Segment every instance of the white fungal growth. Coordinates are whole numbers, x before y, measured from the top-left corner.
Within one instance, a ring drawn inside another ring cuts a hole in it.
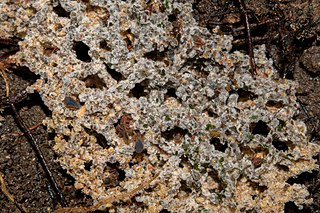
[[[249,56],[237,51],[231,52],[232,37],[220,33],[218,28],[210,32],[205,28],[199,27],[192,15],[192,1],[183,4],[173,0],[159,1],[103,1],[93,0],[89,2],[64,0],[59,1],[66,14],[62,15],[56,11],[57,1],[22,1],[20,6],[5,0],[0,3],[0,20],[3,26],[0,30],[2,36],[22,35],[24,40],[19,43],[20,49],[15,59],[42,77],[28,90],[39,92],[44,102],[52,112],[52,117],[45,120],[44,124],[56,133],[54,149],[59,156],[58,161],[76,180],[75,187],[99,202],[110,195],[134,189],[155,173],[161,172],[157,182],[147,191],[143,191],[128,203],[112,206],[121,212],[144,211],[157,212],[164,208],[173,212],[185,211],[192,212],[207,209],[217,212],[254,210],[264,212],[282,212],[285,202],[293,201],[298,205],[311,202],[305,186],[298,184],[291,185],[286,182],[289,178],[319,167],[312,157],[319,152],[319,146],[306,140],[304,124],[292,118],[297,112],[294,81],[279,79],[270,59],[266,58],[264,45],[254,49],[258,75],[252,76],[250,72]],[[82,103],[75,108],[69,109],[64,102],[66,96]],[[143,136],[143,147],[134,139],[137,132]],[[125,178],[120,178],[119,171],[125,172]],[[112,171],[111,165],[115,167],[118,173]],[[90,169],[84,166],[90,161]],[[129,115],[130,119],[120,120]],[[105,182],[112,179],[112,183]]]

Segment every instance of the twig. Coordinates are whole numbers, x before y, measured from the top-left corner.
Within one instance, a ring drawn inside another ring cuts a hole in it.
[[[0,61],[0,73],[5,82],[6,88],[6,95],[8,98],[9,94],[10,88],[8,77],[6,72],[7,70],[7,63],[5,62]]]
[[[106,205],[113,202],[117,200],[122,200],[131,198],[137,194],[137,193],[151,184],[151,182],[155,180],[160,174],[160,172],[148,181],[143,183],[138,187],[135,189],[131,191],[126,193],[122,193],[117,195],[111,196],[103,200],[97,204],[89,207],[84,207],[80,206],[80,207],[61,208],[55,211],[55,213],[63,213],[78,212],[76,213],[83,212],[83,213],[92,212],[98,210],[101,206]]]
[[[27,91],[23,90],[24,91],[21,91],[17,94],[13,96],[11,96],[5,97],[0,99],[0,108],[9,107],[10,107],[11,104],[15,104],[25,99],[28,95]]]
[[[3,175],[0,171],[0,177],[1,189],[2,191],[9,200],[15,204],[16,208],[18,208],[22,213],[26,213],[28,212],[26,208],[20,205],[20,204],[16,202],[14,198],[7,190],[5,185],[4,174]]]
[[[26,133],[22,132],[18,133],[20,132],[15,132],[13,133],[9,133],[2,135],[1,134],[1,139],[8,138],[10,136],[16,137],[20,137],[24,135]],[[35,129],[42,125],[42,123],[37,123],[39,124],[36,124],[29,128],[30,131]]]
[[[14,117],[15,117],[17,122],[22,129],[25,133],[27,138],[29,139],[30,144],[32,147],[42,167],[45,172],[48,179],[53,188],[53,189],[56,194],[58,198],[58,200],[62,207],[65,207],[66,205],[63,197],[52,174],[52,173],[48,167],[47,163],[40,149],[36,139],[31,133],[29,129],[23,121],[18,112],[14,104],[10,104],[11,108],[12,109],[14,113]]]
[[[250,29],[250,26],[248,16],[245,5],[242,1],[243,0],[238,0],[239,4],[240,2],[240,7],[243,13],[245,18],[247,34],[248,38],[249,52],[250,59],[250,64],[252,71],[251,70],[252,75],[256,75],[256,65],[254,59],[254,55],[252,41]]]

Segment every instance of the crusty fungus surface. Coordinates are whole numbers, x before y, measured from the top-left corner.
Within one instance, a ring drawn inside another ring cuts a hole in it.
[[[122,201],[108,206],[121,212],[140,211],[158,212],[164,208],[175,213],[183,210],[190,212],[209,210],[213,212],[223,212],[255,210],[259,212],[282,212],[285,202],[292,201],[299,206],[312,202],[305,185],[286,183],[289,178],[319,168],[312,157],[319,153],[319,146],[308,141],[306,137],[306,127],[304,123],[293,118],[298,112],[295,91],[296,85],[293,81],[279,78],[271,60],[267,58],[264,45],[254,48],[257,73],[254,77],[250,71],[249,56],[237,51],[232,51],[232,37],[225,35],[217,28],[210,31],[199,26],[192,16],[192,1],[155,0],[147,1],[94,0],[88,1],[55,0],[13,1],[3,0],[0,4],[0,37],[20,36],[23,40],[19,42],[20,50],[13,58],[41,77],[36,83],[28,88],[29,93],[38,92],[44,102],[52,112],[52,116],[43,121],[50,131],[55,131],[54,149],[58,156],[57,160],[66,171],[76,179],[75,187],[91,197],[98,203],[110,196],[132,191],[159,172],[158,177],[147,189],[143,189],[128,202]]]

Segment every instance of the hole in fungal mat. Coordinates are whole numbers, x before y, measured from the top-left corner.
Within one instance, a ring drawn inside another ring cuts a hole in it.
[[[134,35],[129,28],[128,30],[121,32],[122,37],[123,35],[124,41],[125,41],[127,45],[127,48],[130,52],[133,49],[134,45],[134,39],[135,39]]]
[[[17,76],[22,79],[31,83],[32,84],[38,79],[40,79],[40,76],[35,74],[36,73],[31,72],[31,71],[28,67],[24,66],[11,66],[13,67],[9,67],[10,71],[11,71]],[[11,90],[9,91],[12,92]],[[11,89],[13,88],[9,88]]]
[[[189,186],[185,180],[183,180],[179,183],[181,184],[180,190],[181,190],[187,193],[188,194],[192,193],[192,190],[190,184]]]
[[[103,135],[92,129],[87,129],[89,128],[84,127],[85,130],[87,134],[88,134],[95,137],[96,138],[96,142],[103,148],[105,149],[110,147],[110,146],[108,142]]]
[[[289,170],[290,170],[288,166],[283,165],[279,164],[276,164],[276,166],[280,171],[289,172]]]
[[[56,7],[53,7],[53,12],[57,14],[59,17],[63,17],[70,18],[70,12],[66,11],[61,5],[59,1],[58,4]]]
[[[158,212],[160,213],[172,213],[170,211],[166,209],[162,209],[162,210]]]
[[[224,151],[226,150],[228,146],[227,143],[222,144],[219,138],[215,137],[214,137],[210,139],[210,144],[214,146],[216,148],[214,149],[222,152],[226,152]]]
[[[212,170],[208,172],[208,177],[212,178],[217,184],[218,182],[218,187],[213,189],[208,190],[212,193],[218,193],[222,191],[227,187],[227,183],[220,177],[222,176],[219,176],[219,172],[215,170]]]
[[[85,79],[82,80],[85,82],[85,86],[89,88],[95,88],[102,89],[107,86],[106,85],[103,79],[101,78],[96,74],[92,75],[87,76]]]
[[[288,147],[286,143],[282,141],[278,140],[274,140],[273,139],[272,144],[277,150],[282,151],[287,151],[288,149]]]
[[[209,108],[208,108],[203,111],[210,117],[214,118],[218,118],[219,117],[218,114],[215,113],[213,109]]]
[[[304,183],[309,182],[311,181],[317,177],[317,171],[313,170],[315,171],[309,172],[304,172],[295,177],[290,177],[286,182],[291,185],[296,184],[306,184]]]
[[[125,178],[125,171],[121,169],[120,170],[120,166],[119,162],[112,163],[108,162],[107,163],[107,168],[110,169],[111,172],[116,172],[118,174],[117,179],[119,181],[123,181]]]
[[[263,186],[259,185],[260,184],[255,182],[249,181],[249,185],[253,190],[254,188],[254,192],[256,190],[260,192],[261,193],[262,193],[269,188],[267,186]]]
[[[250,132],[254,135],[259,134],[265,137],[267,137],[267,136],[270,131],[270,129],[267,124],[263,121],[260,120],[256,123],[251,123],[250,126]]]
[[[193,69],[196,75],[200,78],[207,78],[209,74],[210,73],[204,70],[204,69],[207,65],[206,66],[206,62],[208,63],[212,63],[212,61],[208,59],[202,58],[192,58],[187,60],[186,65]]]
[[[144,54],[144,57],[150,60],[156,61],[160,61],[165,63],[168,67],[169,64],[169,61],[167,57],[167,53],[165,52],[169,49],[166,48],[164,51],[160,51],[156,49],[152,51],[148,52]]]
[[[256,213],[258,212],[254,209],[248,209],[250,210],[246,210],[245,213]],[[252,199],[253,201],[256,197],[254,194],[252,197]],[[244,212],[244,209],[243,211],[239,210],[241,211],[239,212]]]
[[[238,102],[245,102],[249,100],[253,100],[257,98],[258,96],[256,95],[252,92],[242,88],[241,88],[237,90],[238,95],[239,95],[237,103]]]
[[[99,45],[101,49],[103,49],[107,51],[111,51],[112,49],[109,44],[106,40],[101,40],[103,41],[100,41]]]
[[[125,79],[123,75],[119,72],[118,72],[114,69],[111,68],[111,64],[104,64],[106,65],[106,69],[107,71],[113,79],[114,79],[118,82]]]
[[[43,55],[50,57],[53,53],[56,53],[59,49],[59,48],[48,42],[46,43],[44,43],[43,46]]]
[[[304,207],[304,209],[300,209],[296,206],[294,202],[290,201],[288,202],[286,202],[284,206],[284,212],[287,213],[307,213],[311,211],[307,211]]]
[[[181,159],[179,165],[180,168],[191,168],[192,166],[192,165],[189,161],[187,157],[183,156],[181,156],[180,159]]]
[[[185,135],[189,133],[188,130],[180,128],[181,127],[175,127],[172,129],[168,130],[164,132],[161,132],[161,137],[165,138],[168,141],[174,140],[174,142],[179,143],[183,142],[183,140],[185,136]]]
[[[84,165],[84,169],[88,171],[90,171],[93,164],[92,160],[88,162],[85,162]]]
[[[18,37],[11,37],[9,38],[5,38],[1,39],[0,37],[0,50],[2,53],[2,57],[6,58],[6,57],[14,54],[20,50],[18,43],[18,42],[24,40]]]
[[[138,83],[136,83],[134,88],[130,90],[129,96],[133,96],[137,98],[138,99],[143,96],[147,96],[147,94],[149,93],[145,92],[145,90],[148,85],[148,80],[143,80],[142,82]]]
[[[171,88],[167,89],[167,91],[165,95],[165,96],[170,97],[177,98],[176,91],[176,89],[174,88]]]
[[[173,22],[177,20],[177,16],[175,14],[172,14],[168,15],[168,20],[169,22]]]
[[[84,62],[91,62],[92,59],[91,58],[88,53],[88,52],[90,49],[86,44],[81,41],[74,41],[73,46],[72,50],[73,49],[76,52],[77,58],[78,59]]]
[[[266,104],[266,107],[275,108],[282,108],[284,105],[282,101],[268,100]]]

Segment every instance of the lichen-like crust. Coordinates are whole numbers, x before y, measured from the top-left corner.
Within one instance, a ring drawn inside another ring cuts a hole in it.
[[[232,37],[222,34],[217,27],[211,32],[198,26],[192,15],[192,1],[154,0],[149,1],[139,0],[126,1],[116,0],[103,1],[99,0],[83,1],[60,0],[6,1],[0,2],[0,37],[18,35],[24,38],[19,44],[21,50],[15,56],[16,61],[29,68],[41,78],[28,89],[39,92],[44,102],[52,112],[52,117],[44,120],[44,124],[56,133],[54,149],[59,156],[58,161],[76,180],[75,187],[89,195],[98,203],[108,197],[124,192],[132,191],[155,174],[161,173],[153,185],[137,194],[130,202],[120,201],[121,205],[110,206],[121,212],[134,212],[141,211],[158,212],[162,209],[178,212],[194,212],[206,209],[213,212],[222,212],[255,210],[259,212],[280,212],[289,200],[299,205],[312,202],[304,185],[286,183],[289,178],[318,167],[312,157],[319,152],[319,146],[308,142],[305,135],[306,128],[304,123],[292,118],[297,112],[294,81],[279,79],[270,59],[266,58],[264,45],[254,49],[258,75],[251,76],[248,56],[237,51],[231,51]]]

